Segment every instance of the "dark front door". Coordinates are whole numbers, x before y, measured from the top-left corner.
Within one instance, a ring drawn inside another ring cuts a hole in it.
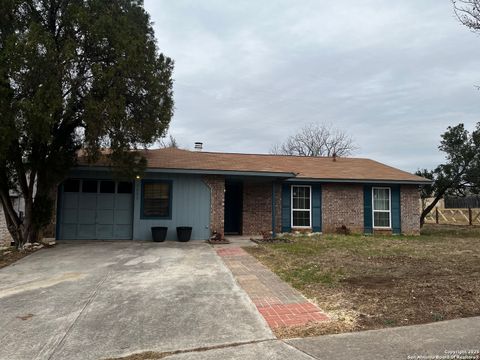
[[[224,232],[227,234],[241,234],[242,218],[242,209],[243,191],[243,187],[241,182],[225,182],[225,197]]]

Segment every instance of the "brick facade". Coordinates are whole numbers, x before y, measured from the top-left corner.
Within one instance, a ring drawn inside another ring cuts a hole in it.
[[[333,233],[344,224],[352,233],[364,233],[364,186],[360,184],[346,184],[324,183],[322,187],[322,233]],[[263,231],[272,231],[272,181],[243,181],[242,235],[258,235]],[[418,235],[420,231],[419,220],[420,215],[419,196],[418,186],[401,186],[401,225],[402,233],[408,235]],[[211,214],[210,225],[212,230],[224,234],[224,226],[225,180],[223,176],[205,176],[204,180],[211,190]],[[275,191],[276,232],[281,232],[281,184],[276,182]],[[391,231],[375,230],[376,234],[384,234],[391,233]]]
[[[351,185],[327,183],[322,185],[322,232],[329,233],[333,233],[338,228],[344,225],[354,233],[363,233],[364,229],[364,194],[362,185]]]
[[[244,182],[243,187],[243,210],[242,214],[243,218],[242,225],[242,235],[258,235],[262,231],[272,231],[272,182],[268,181],[266,182]],[[281,232],[281,184],[275,184],[275,232]]]
[[[418,186],[414,185],[403,185],[400,189],[401,193],[401,197],[400,201],[401,205],[401,226],[402,234],[409,235],[420,235],[420,194]]]
[[[210,187],[211,193],[210,225],[210,231],[220,233],[223,239],[224,233],[224,213],[225,191],[225,178],[222,176],[209,175],[204,177],[204,182]]]

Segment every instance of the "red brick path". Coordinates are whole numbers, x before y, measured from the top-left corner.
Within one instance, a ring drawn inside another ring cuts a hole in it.
[[[256,307],[263,316],[271,328],[282,327],[280,326],[286,327],[304,325],[310,322],[319,322],[328,320],[328,317],[315,305],[309,302],[305,302],[303,303],[285,304],[271,305],[273,306]]]
[[[241,248],[237,247],[221,248],[216,249],[217,253],[224,261],[238,281],[240,285],[246,292],[252,300],[261,314],[272,329],[279,327],[289,327],[303,325],[313,322],[320,322],[329,320],[328,316],[324,313],[314,304],[305,299],[301,294],[284,282]]]

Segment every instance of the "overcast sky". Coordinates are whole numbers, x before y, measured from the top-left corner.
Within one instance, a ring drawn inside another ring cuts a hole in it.
[[[305,124],[313,122],[326,122],[348,132],[359,147],[354,156],[371,158],[410,171],[423,167],[433,167],[444,159],[437,149],[441,134],[449,126],[463,122],[471,130],[480,119],[480,92],[475,87],[480,81],[480,37],[472,33],[454,18],[450,0],[413,0],[391,1],[385,0],[303,1],[157,0],[147,0],[144,4],[152,19],[160,50],[175,60],[174,85],[176,109],[171,124],[171,132],[183,147],[192,148],[195,141],[203,141],[205,151],[268,153],[273,144],[281,141]]]

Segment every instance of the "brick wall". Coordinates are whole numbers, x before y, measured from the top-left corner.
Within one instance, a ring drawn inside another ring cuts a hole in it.
[[[0,203],[0,247],[7,246],[9,246],[11,241],[11,237],[9,232],[8,231],[4,213],[3,211],[3,207]]]
[[[327,233],[335,232],[337,228],[344,225],[353,232],[358,233],[363,233],[364,229],[364,198],[363,185],[326,184],[322,184],[322,232]]]
[[[405,185],[400,187],[401,195],[401,225],[402,233],[406,235],[419,235],[420,231],[420,205],[419,201],[420,197],[418,186],[410,185]]]
[[[272,231],[272,182],[268,181],[269,182],[244,182],[243,187],[243,210],[242,235],[258,235],[262,231]],[[277,183],[275,187],[275,212],[276,232],[281,232],[281,185]]]
[[[210,231],[220,233],[223,238],[224,230],[224,212],[225,190],[225,179],[223,176],[209,175],[204,177],[204,182],[210,187],[211,193],[210,225]]]
[[[334,233],[339,226],[346,225],[353,233],[364,233],[364,222],[363,185],[326,183],[322,185],[322,232],[327,233]],[[243,182],[243,209],[242,234],[247,235],[258,235],[262,231],[271,231],[272,211],[271,206],[272,182]],[[418,235],[420,230],[419,221],[420,212],[419,199],[419,191],[417,186],[401,186],[401,221],[402,233],[410,235]],[[223,235],[224,225],[225,180],[223,176],[212,176],[204,176],[204,180],[211,190],[211,210],[210,224],[211,230],[219,232]],[[281,184],[276,184],[276,231],[281,232]]]

